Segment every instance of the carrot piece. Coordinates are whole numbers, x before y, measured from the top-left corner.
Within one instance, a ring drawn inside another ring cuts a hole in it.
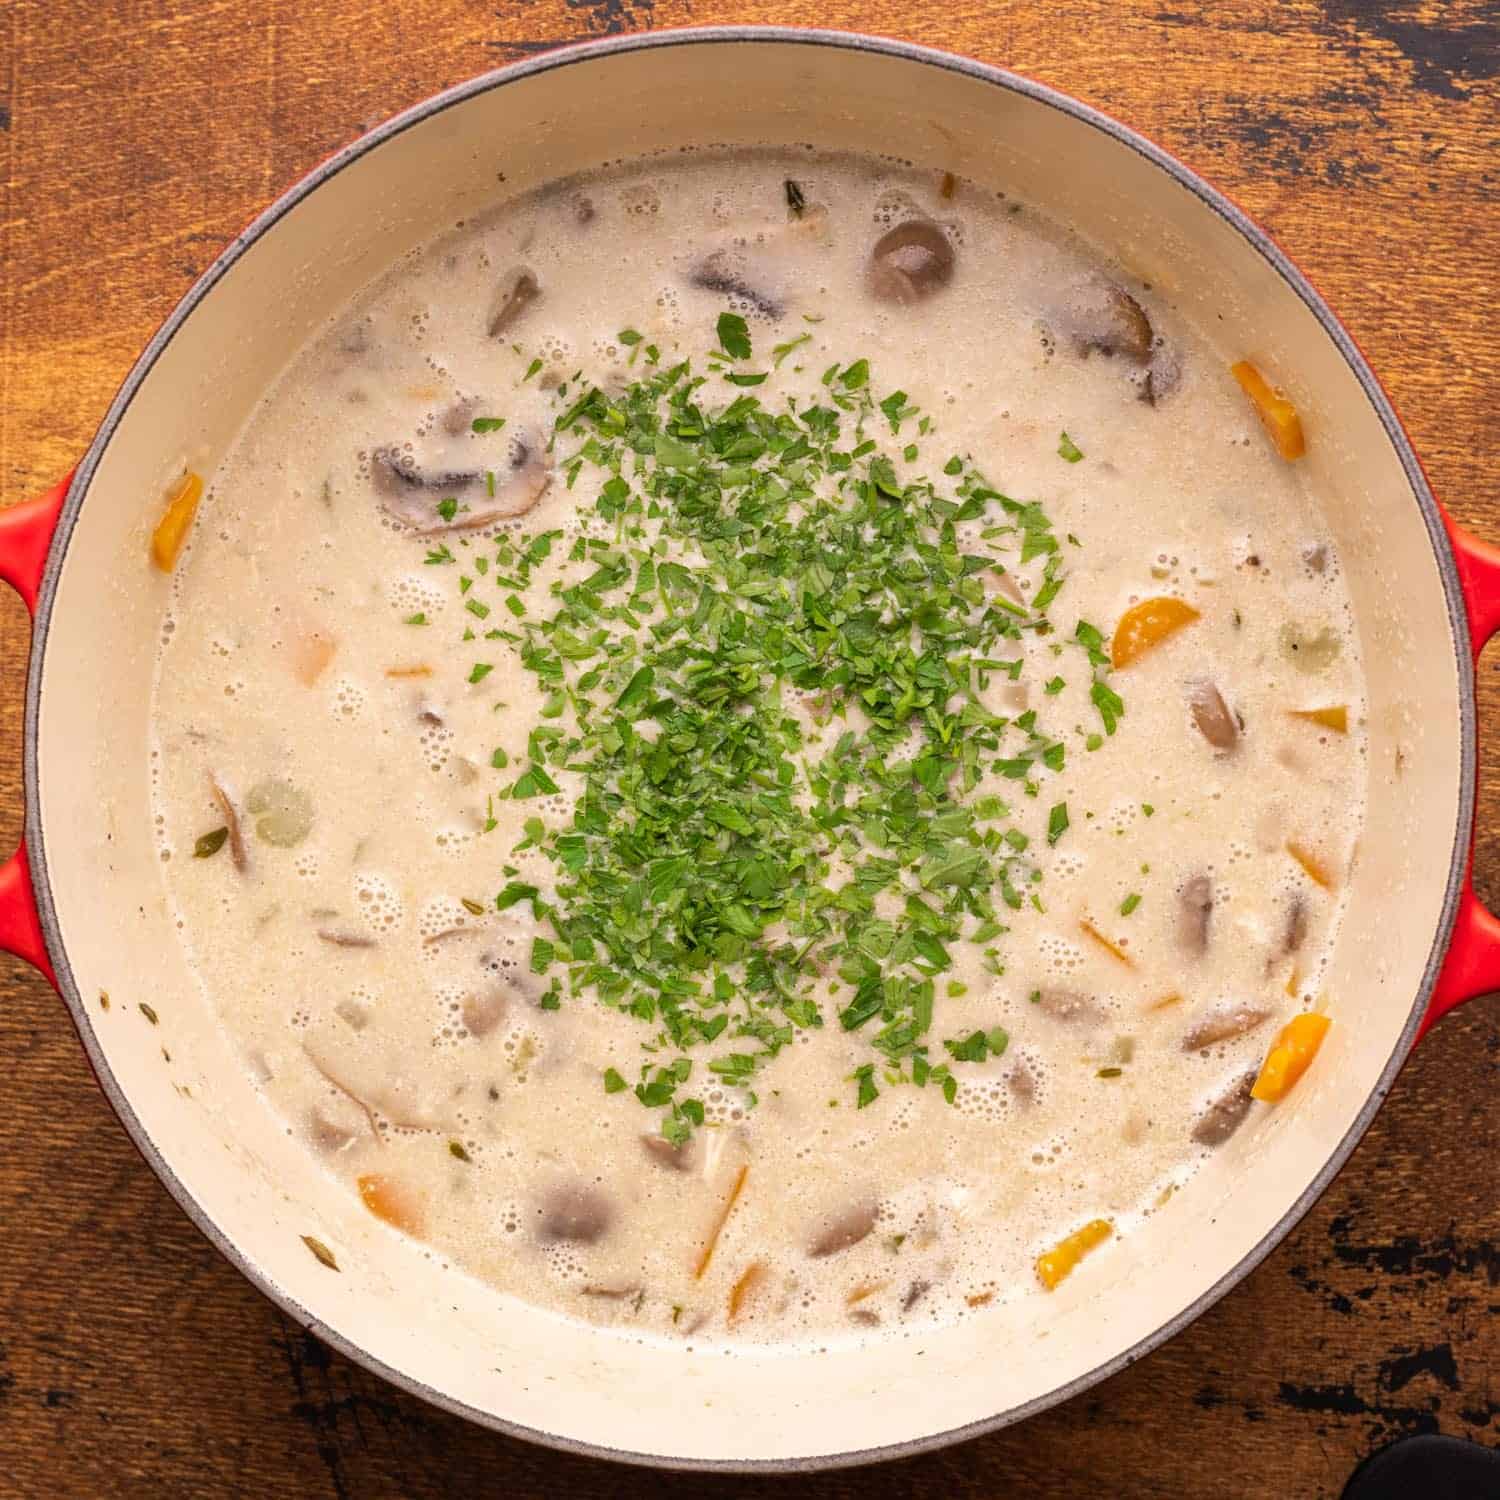
[[[1110,653],[1112,665],[1118,669],[1128,666],[1149,650],[1185,626],[1200,618],[1199,612],[1183,600],[1172,596],[1159,596],[1146,599],[1126,610],[1118,622],[1111,643]]]
[[[425,664],[413,664],[415,665],[390,667],[385,670],[385,676],[392,679],[415,678],[427,678],[432,676],[432,668]]]
[[[1054,1290],[1072,1272],[1083,1257],[1111,1236],[1113,1229],[1108,1221],[1097,1219],[1089,1222],[1040,1256],[1036,1262],[1037,1274],[1048,1290]]]
[[[151,537],[151,559],[159,570],[169,573],[173,570],[192,524],[203,490],[203,481],[198,474],[188,470],[170,494],[166,508]]]
[[[297,680],[306,687],[314,686],[330,663],[337,651],[337,642],[330,636],[320,631],[315,631],[296,641],[292,654],[292,668]]]
[[[1254,364],[1248,361],[1241,361],[1231,366],[1231,373],[1253,403],[1264,427],[1272,439],[1280,456],[1289,462],[1300,458],[1306,452],[1306,444],[1299,416],[1295,407],[1278,388],[1273,388]]]
[[[1253,1098],[1268,1102],[1276,1102],[1283,1098],[1306,1071],[1316,1055],[1331,1025],[1330,1019],[1325,1015],[1309,1012],[1294,1017],[1280,1032],[1268,1053],[1251,1092]]]
[[[1088,918],[1080,918],[1078,924],[1081,931],[1088,937],[1103,948],[1118,961],[1128,967],[1134,967],[1134,961],[1126,951],[1107,937]]]
[[[742,1192],[748,1173],[748,1164],[741,1164],[718,1219],[701,1252],[694,1268],[694,1280],[701,1280],[707,1271],[721,1234]]]
[[[1182,1002],[1183,997],[1177,992],[1173,991],[1167,994],[1147,1007],[1149,1013],[1162,1010]]]
[[[1291,717],[1315,724],[1340,734],[1348,734],[1348,709],[1346,705],[1335,705],[1320,708],[1305,710],[1287,710]]]
[[[418,1234],[423,1224],[419,1201],[410,1189],[395,1179],[382,1173],[368,1173],[357,1178],[357,1185],[363,1204],[372,1214],[401,1231],[410,1234]]]
[[[765,1279],[766,1273],[763,1264],[757,1261],[751,1263],[733,1284],[728,1295],[727,1322],[731,1325],[736,1322],[747,1300]]]
[[[1332,889],[1335,883],[1334,873],[1321,858],[1296,841],[1288,840],[1285,846],[1287,853],[1294,859],[1313,882],[1324,889]]]

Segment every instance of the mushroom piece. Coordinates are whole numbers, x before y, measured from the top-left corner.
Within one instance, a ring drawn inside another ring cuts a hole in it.
[[[642,1134],[640,1138],[643,1149],[655,1163],[674,1171],[681,1172],[687,1170],[691,1163],[691,1141],[684,1141],[675,1144],[659,1134]]]
[[[1240,731],[1236,715],[1228,706],[1215,684],[1204,677],[1188,683],[1188,702],[1194,724],[1207,742],[1216,752],[1229,753],[1237,747]]]
[[[1152,357],[1156,347],[1151,322],[1136,299],[1117,285],[1101,277],[1091,277],[1073,287],[1057,316],[1057,321],[1077,353],[1084,357],[1096,352],[1107,357],[1121,356],[1139,365],[1145,365]]]
[[[1153,347],[1149,363],[1139,383],[1141,400],[1154,407],[1172,395],[1180,385],[1182,376],[1181,359],[1175,350],[1165,344],[1159,337],[1153,340]]]
[[[510,439],[508,466],[504,471],[468,471],[428,473],[415,468],[392,449],[379,449],[372,455],[370,472],[384,513],[422,535],[470,529],[523,515],[537,503],[549,484],[551,475],[544,458],[542,443],[528,430],[518,430]],[[449,518],[437,507],[446,498],[459,502]]]
[[[1037,1095],[1037,1085],[1035,1075],[1025,1062],[1018,1060],[1011,1068],[1007,1076],[1007,1086],[1012,1097],[1023,1107],[1028,1107],[1034,1103]]]
[[[349,949],[368,949],[377,946],[374,938],[345,929],[322,926],[316,930],[317,937],[323,942],[335,947]]]
[[[564,1242],[592,1244],[604,1235],[613,1219],[613,1209],[609,1200],[597,1190],[580,1185],[555,1189],[543,1202],[539,1232],[544,1241],[550,1243]]]
[[[1252,1100],[1251,1091],[1256,1079],[1256,1072],[1252,1070],[1238,1077],[1228,1089],[1214,1100],[1197,1120],[1191,1132],[1191,1139],[1198,1144],[1210,1147],[1219,1146],[1229,1139],[1243,1122],[1248,1114]]]
[[[1189,954],[1200,955],[1207,951],[1214,900],[1214,889],[1211,877],[1206,874],[1192,876],[1179,891],[1179,908],[1177,929],[1179,945]]]
[[[541,287],[535,275],[526,267],[519,267],[512,270],[501,283],[488,321],[487,332],[492,339],[502,337],[521,319],[527,310],[541,295]]]
[[[901,1309],[903,1313],[908,1312],[920,1301],[931,1288],[931,1281],[918,1279],[912,1282],[901,1299]]]
[[[914,218],[892,227],[875,243],[870,256],[868,279],[870,290],[878,300],[901,305],[917,303],[947,286],[952,277],[955,261],[952,244],[940,226],[930,220]]]
[[[1203,1016],[1188,1030],[1183,1039],[1182,1050],[1186,1052],[1198,1051],[1247,1034],[1268,1019],[1271,1013],[1268,1008],[1247,1002],[1239,1002],[1225,1006],[1216,1007]]]
[[[1288,907],[1281,942],[1281,952],[1283,956],[1289,956],[1299,951],[1307,937],[1307,903],[1304,896],[1299,892],[1293,895]]]
[[[809,1244],[808,1253],[811,1258],[821,1258],[841,1252],[864,1240],[874,1229],[878,1216],[878,1203],[867,1199],[852,1205],[827,1221],[821,1232]]]
[[[747,279],[742,265],[743,257],[726,250],[718,250],[711,253],[695,264],[689,275],[690,285],[737,299],[762,316],[774,320],[781,318],[784,312],[783,304],[767,292],[757,287]]]
[[[335,1101],[311,1106],[307,1116],[306,1134],[313,1146],[322,1154],[335,1155],[349,1147],[359,1136],[362,1123],[359,1106],[345,1099],[342,1111]]]
[[[1072,990],[1057,988],[1045,988],[1038,991],[1037,1008],[1050,1018],[1063,1024],[1082,1028],[1096,1026],[1104,1020],[1104,1011],[1093,998]]]
[[[503,1022],[509,1007],[509,995],[501,985],[491,985],[480,991],[467,994],[461,1004],[460,1014],[465,1029],[471,1037],[481,1038],[490,1034]]]
[[[242,827],[234,801],[216,776],[210,775],[209,781],[212,796],[224,819],[228,830],[228,842],[233,866],[240,874],[247,871],[249,862]]]

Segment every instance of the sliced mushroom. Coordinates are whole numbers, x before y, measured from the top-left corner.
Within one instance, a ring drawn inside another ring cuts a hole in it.
[[[1314,574],[1323,575],[1327,570],[1329,558],[1329,548],[1326,542],[1307,543],[1301,550],[1301,557],[1304,564]]]
[[[1207,679],[1201,678],[1190,682],[1188,686],[1188,701],[1194,724],[1207,742],[1216,752],[1227,753],[1234,751],[1238,744],[1240,731],[1236,716],[1228,706],[1215,684]]]
[[[1007,1085],[1011,1095],[1020,1106],[1028,1107],[1035,1102],[1037,1091],[1035,1075],[1025,1063],[1018,1060],[1011,1068],[1007,1076]]]
[[[1199,1145],[1217,1147],[1229,1139],[1247,1117],[1252,1101],[1251,1091],[1257,1075],[1253,1069],[1238,1077],[1228,1089],[1211,1103],[1195,1123],[1190,1138]]]
[[[1171,396],[1180,385],[1182,376],[1181,359],[1175,350],[1158,338],[1153,341],[1151,357],[1144,373],[1139,382],[1141,399],[1153,407],[1158,405]]]
[[[334,1155],[344,1150],[355,1141],[361,1132],[360,1107],[346,1100],[341,1108],[331,1100],[327,1105],[314,1105],[308,1110],[306,1134],[313,1146],[323,1154]]]
[[[490,985],[481,990],[466,995],[462,1002],[460,1014],[465,1029],[472,1037],[481,1038],[490,1034],[504,1021],[509,1008],[509,994],[501,985]]]
[[[1101,277],[1090,277],[1074,286],[1056,317],[1057,321],[1077,353],[1083,356],[1098,353],[1108,357],[1120,356],[1143,366],[1153,357],[1154,335],[1149,319],[1136,299],[1117,285]]]
[[[529,512],[545,492],[551,477],[540,441],[530,431],[518,430],[510,438],[507,468],[501,471],[455,471],[431,473],[419,470],[391,449],[376,450],[371,459],[372,480],[384,512],[422,535],[472,529]],[[449,518],[438,507],[447,498],[458,502]]]
[[[345,998],[335,1006],[334,1013],[356,1032],[363,1031],[370,1021],[370,1009],[364,1002],[351,998]]]
[[[1306,898],[1299,892],[1293,895],[1288,906],[1281,941],[1281,951],[1284,956],[1289,956],[1298,952],[1306,940],[1308,923]]]
[[[880,237],[872,249],[868,272],[869,289],[879,301],[911,306],[947,286],[952,277],[955,261],[952,244],[940,226],[928,219],[914,218],[893,227]]]
[[[781,318],[785,310],[782,303],[768,292],[758,287],[747,278],[743,264],[744,256],[722,249],[711,253],[696,263],[688,276],[693,286],[736,299],[766,318],[774,320]]]
[[[540,284],[534,274],[526,267],[516,267],[504,278],[497,293],[486,329],[491,338],[503,337],[521,319],[527,310],[541,295]]]
[[[1050,1018],[1063,1024],[1082,1028],[1097,1026],[1105,1020],[1105,1012],[1095,999],[1075,991],[1056,987],[1040,989],[1035,1007]]]
[[[457,438],[472,432],[472,421],[480,406],[477,398],[469,397],[455,402],[446,409],[440,420],[441,429],[447,436]]]
[[[241,874],[248,870],[249,860],[238,811],[228,792],[216,777],[211,774],[209,780],[212,795],[225,821],[228,831],[228,842],[233,866]]]
[[[340,928],[320,927],[316,931],[317,938],[332,946],[348,949],[368,949],[376,946],[375,938]]]
[[[1229,1005],[1216,1007],[1200,1018],[1186,1033],[1182,1042],[1182,1050],[1186,1052],[1198,1051],[1244,1035],[1265,1022],[1272,1015],[1269,1008],[1246,1002],[1238,1002]]]
[[[901,1301],[901,1309],[903,1313],[911,1311],[915,1306],[931,1288],[932,1284],[929,1280],[914,1280],[904,1294]]]
[[[850,1206],[828,1221],[808,1247],[808,1255],[813,1258],[821,1258],[841,1252],[864,1240],[873,1230],[878,1218],[878,1204],[873,1200],[866,1199]]]
[[[554,1190],[543,1202],[539,1232],[542,1239],[550,1243],[563,1242],[592,1244],[604,1235],[613,1219],[613,1208],[610,1200],[596,1189],[582,1186],[569,1186]]]
[[[1189,954],[1200,955],[1207,951],[1214,901],[1214,888],[1212,878],[1206,874],[1199,874],[1190,878],[1180,890],[1177,930],[1179,945]]]
[[[640,1138],[642,1146],[648,1156],[659,1165],[678,1172],[686,1171],[691,1163],[691,1141],[683,1141],[675,1144],[659,1134],[642,1134]]]

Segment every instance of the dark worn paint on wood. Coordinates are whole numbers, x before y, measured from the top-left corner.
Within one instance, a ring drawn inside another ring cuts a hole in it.
[[[738,21],[834,25],[909,36],[1011,66],[1120,114],[1215,179],[1259,217],[1322,285],[1386,379],[1445,498],[1462,521],[1500,539],[1500,424],[1496,423],[1495,267],[1500,263],[1500,21],[1485,0],[1151,3],[1147,0],[970,0],[922,9],[885,0],[285,0],[9,0],[0,47],[0,505],[38,493],[77,457],[122,375],[150,332],[235,228],[319,159],[380,118],[487,67],[573,39],[658,26]],[[645,1492],[645,1478],[491,1436],[395,1393],[278,1316],[192,1230],[115,1126],[54,996],[19,964],[0,963],[0,1495],[435,1497],[498,1493],[586,1498]],[[1500,1004],[1493,996],[1444,1023],[1417,1054],[1351,1164],[1298,1231],[1248,1282],[1165,1349],[1073,1404],[963,1449],[866,1473],[786,1483],[663,1476],[650,1491],[671,1497],[912,1495],[1335,1496],[1356,1459],[1399,1434],[1434,1430],[1500,1444],[1500,1204],[1493,1186],[1500,1153]],[[0,848],[19,831],[18,739],[25,619],[14,597],[0,593],[0,748]],[[1484,895],[1500,901],[1500,779],[1482,789],[1477,877]],[[1481,672],[1481,720],[1500,734],[1500,679],[1488,658]]]

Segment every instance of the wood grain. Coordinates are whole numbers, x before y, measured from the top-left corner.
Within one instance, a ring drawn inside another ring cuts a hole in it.
[[[1073,92],[1137,125],[1227,188],[1311,271],[1382,372],[1447,503],[1475,530],[1500,538],[1500,436],[1495,306],[1500,255],[1500,23],[1486,1],[1289,0],[1272,8],[1250,1],[964,0],[924,8],[880,0],[341,0],[12,0],[0,13],[0,505],[40,492],[79,455],[128,365],[155,326],[237,227],[320,158],[377,119],[476,72],[568,39],[641,28],[734,21],[835,25],[912,37],[1006,65]],[[1165,1349],[1074,1404],[962,1449],[873,1471],[788,1484],[636,1475],[499,1439],[399,1395],[288,1324],[205,1245],[136,1156],[101,1099],[55,995],[20,965],[0,960],[0,1496],[520,1496],[915,1495],[1336,1496],[1356,1459],[1398,1434],[1433,1429],[1500,1443],[1499,1007],[1491,996],[1445,1023],[1420,1050],[1349,1167],[1292,1238],[1243,1286]],[[17,745],[26,620],[8,593],[0,611],[0,848],[20,828]],[[1500,901],[1500,793],[1482,796],[1478,882]],[[1500,732],[1500,685],[1488,660],[1481,681],[1481,718]]]

